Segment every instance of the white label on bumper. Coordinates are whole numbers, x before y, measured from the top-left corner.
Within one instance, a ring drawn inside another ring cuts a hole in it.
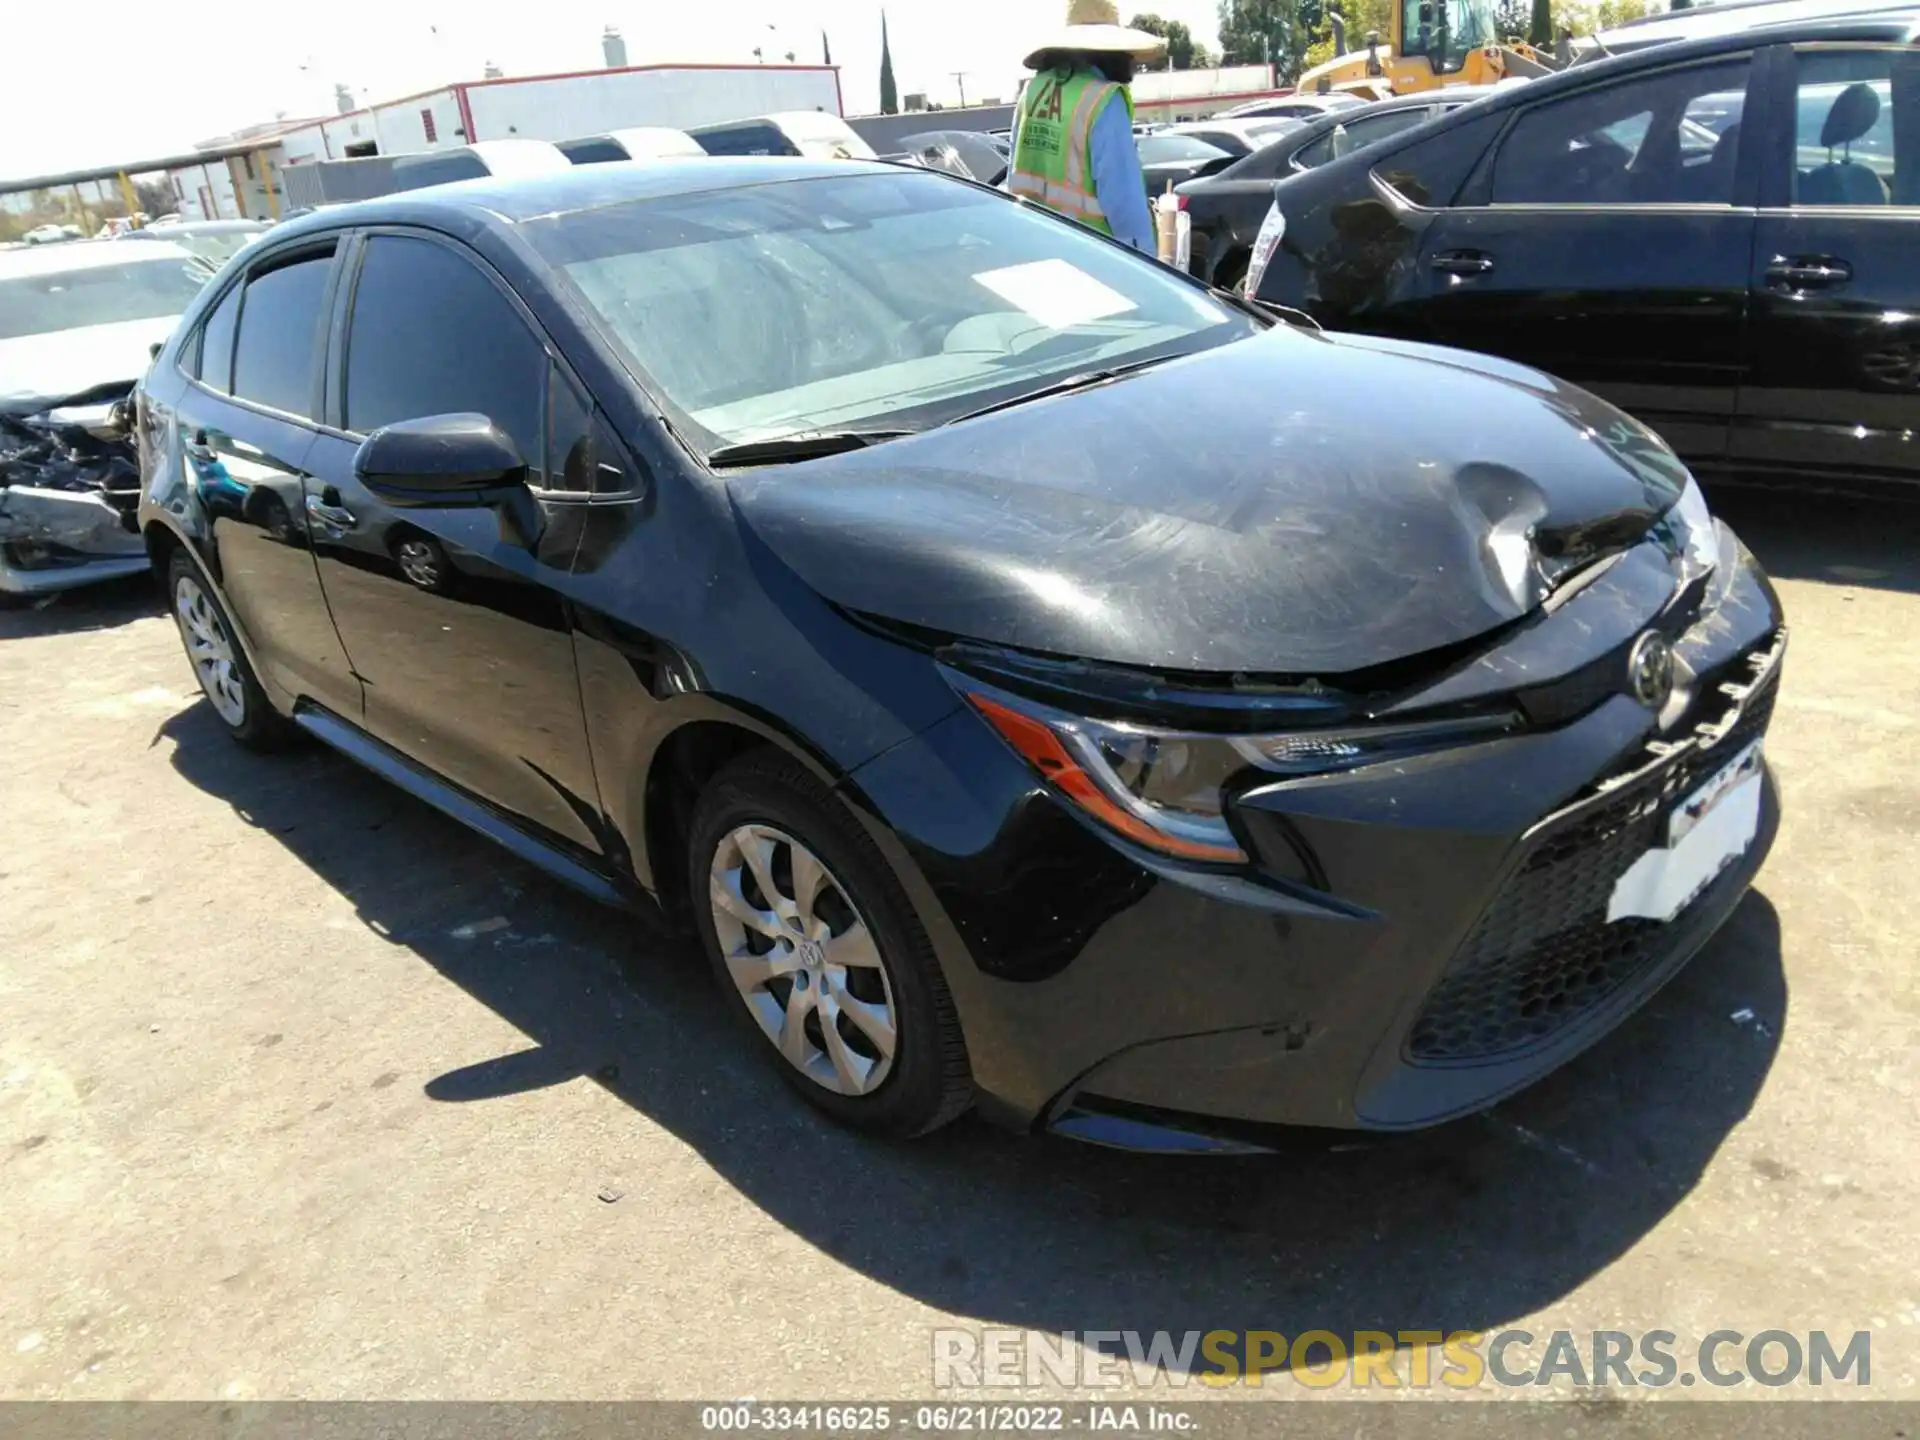
[[[1680,803],[1670,822],[1669,848],[1648,850],[1617,882],[1609,902],[1607,923],[1633,917],[1668,922],[1726,868],[1748,850],[1758,831],[1763,783],[1760,745],[1756,742]]]

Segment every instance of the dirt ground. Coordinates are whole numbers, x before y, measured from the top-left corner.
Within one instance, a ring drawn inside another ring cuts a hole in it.
[[[317,749],[260,759],[229,744],[198,697],[171,626],[140,584],[0,615],[0,754],[7,756],[0,900],[0,1397],[926,1397],[934,1327],[1384,1329],[1871,1330],[1873,1394],[1913,1399],[1920,1377],[1916,1099],[1920,1099],[1920,511],[1723,495],[1718,503],[1779,580],[1795,633],[1770,748],[1788,804],[1782,836],[1753,896],[1706,952],[1622,1030],[1566,1070],[1486,1116],[1384,1145],[1246,1161],[1155,1161],[1000,1133],[971,1121],[910,1148],[874,1145],[814,1120],[743,1046],[693,956],[562,890],[344,760]]]

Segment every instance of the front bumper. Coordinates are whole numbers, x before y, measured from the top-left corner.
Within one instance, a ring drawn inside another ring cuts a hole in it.
[[[143,540],[131,523],[129,510],[116,505],[99,491],[70,491],[16,485],[0,488],[0,594],[35,595],[71,589],[147,571],[149,564]]]
[[[1779,681],[1785,634],[1775,594],[1751,557],[1724,528],[1722,570],[1686,603],[1649,589],[1650,564],[1628,562],[1432,686],[1435,693],[1471,692],[1515,669],[1527,675],[1523,707],[1555,721],[1485,744],[1340,774],[1272,784],[1240,797],[1237,821],[1257,860],[1285,852],[1311,857],[1314,885],[1275,879],[1280,863],[1239,874],[1193,868],[1146,853],[1091,827],[1044,789],[978,717],[964,710],[859,770],[850,789],[902,879],[932,940],[962,1020],[983,1112],[1008,1124],[1043,1125],[1129,1148],[1193,1148],[1192,1135],[1245,1136],[1243,1127],[1280,1124],[1388,1131],[1434,1124],[1488,1105],[1561,1065],[1620,1023],[1678,970],[1737,906],[1768,853],[1778,821],[1778,795],[1766,777],[1754,840],[1670,921],[1606,921],[1608,899],[1621,875],[1659,839],[1676,802],[1765,733]],[[1625,675],[1617,651],[1650,626],[1669,630],[1684,683],[1660,717],[1594,677]]]

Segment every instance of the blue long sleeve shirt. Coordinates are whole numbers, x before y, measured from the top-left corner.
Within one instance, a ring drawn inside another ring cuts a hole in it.
[[[1149,255],[1158,254],[1156,233],[1147,200],[1143,172],[1132,129],[1129,107],[1118,98],[1105,106],[1092,128],[1090,140],[1091,166],[1097,197],[1116,238]]]

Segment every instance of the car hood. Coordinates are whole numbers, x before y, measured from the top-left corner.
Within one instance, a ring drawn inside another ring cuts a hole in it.
[[[21,401],[35,399],[54,401],[113,383],[135,384],[149,367],[151,344],[167,339],[178,322],[177,316],[114,323],[0,340],[0,405],[17,410]]]
[[[742,473],[728,482],[745,524],[809,585],[842,607],[956,637],[1091,660],[1193,672],[1315,676],[1357,671],[1456,645],[1523,617],[1578,567],[1639,541],[1685,486],[1686,471],[1653,433],[1592,395],[1520,366],[1463,352],[1365,337],[1327,337],[1281,328],[1105,384],[832,458]]]

